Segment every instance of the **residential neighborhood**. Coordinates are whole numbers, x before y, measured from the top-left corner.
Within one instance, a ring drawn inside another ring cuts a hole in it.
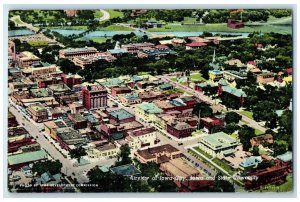
[[[9,192],[83,192],[244,192],[292,192],[293,188],[293,69],[292,11],[288,9],[199,9],[172,10],[165,9],[113,10],[13,10],[9,11],[8,44],[8,102],[7,167]],[[276,22],[284,22],[280,27]]]

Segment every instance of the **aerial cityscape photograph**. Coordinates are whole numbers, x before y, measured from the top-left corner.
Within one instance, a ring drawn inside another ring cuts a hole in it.
[[[7,92],[7,136],[5,133],[5,153],[7,168],[7,191],[11,193],[132,193],[187,192],[285,193],[291,193],[294,187],[293,164],[293,9],[279,8],[270,9],[266,8],[256,9],[244,8],[208,9],[199,7],[192,9],[102,9],[98,6],[93,9],[30,10],[8,10],[8,35],[5,42],[9,47],[3,51],[8,59],[4,68],[8,75]]]

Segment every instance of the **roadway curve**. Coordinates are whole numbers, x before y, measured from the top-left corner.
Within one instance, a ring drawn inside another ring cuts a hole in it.
[[[100,23],[102,21],[109,20],[110,16],[110,14],[106,11],[101,9],[100,12],[104,13],[102,14],[104,15],[100,18],[99,19]]]

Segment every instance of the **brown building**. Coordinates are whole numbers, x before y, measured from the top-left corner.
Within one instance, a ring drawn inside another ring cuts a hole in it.
[[[93,55],[97,53],[98,52],[96,48],[92,47],[86,47],[82,48],[72,48],[64,49],[59,51],[59,58],[63,58],[72,59],[75,57],[85,57]]]
[[[19,67],[21,67],[22,68],[32,66],[30,65],[38,63],[42,60],[41,59],[32,53],[27,51],[23,51],[25,52],[22,52],[16,56],[16,59],[18,63]]]
[[[34,104],[32,105],[31,105],[27,108],[28,112],[32,115],[32,119],[37,122],[41,122],[49,120],[48,119],[48,113],[46,109],[45,109],[43,105],[39,104]]]
[[[139,150],[134,153],[134,156],[142,163],[154,162],[159,164],[162,163],[167,162],[173,159],[181,157],[183,155],[182,152],[169,144],[165,144],[167,145],[163,145],[146,149],[144,150]]]
[[[250,140],[252,147],[255,146],[259,145],[268,146],[272,145],[274,143],[273,136],[270,134],[266,134],[262,135],[254,137]]]
[[[256,80],[257,78],[256,82],[259,83],[269,83],[274,81],[274,76],[272,72],[266,71],[264,71],[260,72],[262,73],[256,74]]]
[[[92,86],[88,86],[83,88],[82,90],[82,94],[83,104],[87,110],[108,106],[107,105],[107,90],[101,85],[94,85]]]

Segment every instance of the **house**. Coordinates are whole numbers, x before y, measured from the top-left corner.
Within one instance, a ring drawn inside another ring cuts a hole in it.
[[[134,153],[134,156],[142,163],[154,162],[158,164],[169,161],[170,160],[182,157],[182,152],[171,145],[169,144],[164,144],[166,145],[162,145],[153,147],[148,147],[147,149],[139,150]]]
[[[184,46],[186,46],[186,50],[190,50],[197,49],[207,46],[207,44],[206,43],[198,42],[191,42],[193,43],[188,43]]]
[[[220,156],[228,156],[234,153],[236,147],[241,144],[240,143],[239,140],[235,139],[223,132],[217,132],[219,133],[214,133],[204,137],[200,138],[199,148],[213,157]]]
[[[261,145],[265,147],[268,146],[272,145],[274,143],[273,136],[270,134],[265,134],[263,135],[257,136],[252,138],[250,141],[250,142],[253,148],[253,146]]]
[[[227,23],[227,27],[234,29],[237,29],[242,28],[246,25],[244,23],[233,19],[228,19]]]
[[[256,167],[260,162],[261,164],[262,160],[261,156],[251,156],[240,163],[240,168],[243,170],[249,168]]]

